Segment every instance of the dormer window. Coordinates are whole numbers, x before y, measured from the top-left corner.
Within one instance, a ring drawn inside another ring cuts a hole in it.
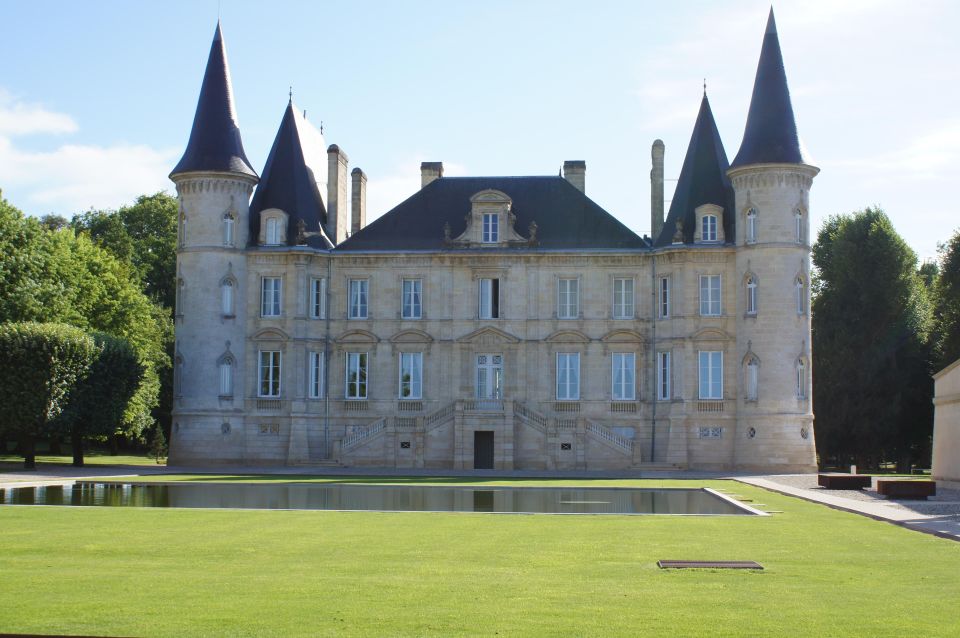
[[[757,230],[756,226],[757,222],[757,212],[755,208],[751,208],[747,211],[746,218],[746,243],[755,243],[757,239]]]
[[[695,209],[695,222],[694,243],[723,243],[725,240],[723,228],[723,207],[713,204],[708,203],[700,206]]]
[[[279,220],[275,218],[268,218],[266,222],[265,243],[267,245],[277,245],[280,243],[279,224]]]
[[[702,225],[701,230],[701,238],[703,242],[717,242],[717,217],[714,215],[703,215],[701,222]]]
[[[276,208],[270,208],[260,212],[260,230],[257,240],[260,245],[271,246],[275,246],[284,245],[287,241],[287,230],[289,222],[289,217],[283,210]]]
[[[497,243],[499,240],[499,213],[484,213],[482,221],[482,243]]]

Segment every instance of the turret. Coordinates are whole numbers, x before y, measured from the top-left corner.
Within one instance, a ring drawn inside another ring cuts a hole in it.
[[[258,178],[245,155],[233,103],[231,81],[221,28],[218,22],[206,67],[194,121],[185,153],[170,175],[177,188],[179,203],[175,337],[176,341],[173,425],[170,456],[172,463],[186,463],[196,459],[211,460],[235,458],[243,443],[242,417],[245,392],[244,373],[246,278],[245,248],[247,239],[249,197]]]
[[[735,459],[736,467],[760,469],[777,467],[778,471],[811,471],[816,468],[813,426],[811,375],[809,190],[819,169],[814,167],[798,135],[772,8],[764,36],[743,142],[729,170],[735,198],[737,290],[737,353],[739,366],[738,401]]]

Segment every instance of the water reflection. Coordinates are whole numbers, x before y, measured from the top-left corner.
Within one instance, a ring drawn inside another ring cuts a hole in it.
[[[12,505],[65,505],[88,506],[270,509],[397,511],[474,512],[577,514],[667,514],[742,515],[751,513],[703,489],[534,488],[530,487],[508,488],[394,485],[316,484],[178,484],[174,485],[120,484],[81,482],[74,485],[0,489],[0,503]]]

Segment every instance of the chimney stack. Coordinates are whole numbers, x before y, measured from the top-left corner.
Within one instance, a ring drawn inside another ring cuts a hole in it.
[[[436,180],[443,177],[443,166],[442,162],[421,162],[421,189]]]
[[[351,235],[355,234],[366,225],[366,187],[367,177],[361,169],[359,167],[352,169],[351,176],[352,180],[351,203]]]
[[[585,192],[585,175],[586,165],[584,160],[574,161],[569,160],[564,162],[563,167],[563,177],[581,192]]]
[[[328,181],[327,220],[326,233],[335,246],[345,240],[350,224],[348,209],[348,156],[334,143],[327,148],[328,158]]]
[[[652,167],[650,175],[651,185],[651,238],[656,241],[662,230],[664,222],[664,164],[665,146],[662,140],[658,139],[653,142],[651,153],[652,159]]]

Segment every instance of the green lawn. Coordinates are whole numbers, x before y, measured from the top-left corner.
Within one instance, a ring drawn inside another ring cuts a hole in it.
[[[85,464],[93,466],[129,465],[140,466],[157,466],[155,458],[148,455],[118,455],[112,456],[108,453],[94,452],[84,455]],[[72,465],[73,461],[72,455],[60,455],[38,454],[36,458],[38,470],[42,471],[42,465]],[[15,454],[0,454],[0,471],[14,471],[23,469],[23,457]],[[162,464],[165,465],[166,460],[162,458]]]
[[[960,544],[736,483],[720,481],[536,481],[523,484],[655,485],[704,485],[733,492],[784,513],[766,517],[576,516],[18,507],[0,507],[0,631],[141,636],[231,635],[376,636],[390,635],[615,636],[665,635],[766,636],[960,636]],[[659,559],[755,559],[767,567],[763,572],[705,570],[663,571],[654,564]]]

